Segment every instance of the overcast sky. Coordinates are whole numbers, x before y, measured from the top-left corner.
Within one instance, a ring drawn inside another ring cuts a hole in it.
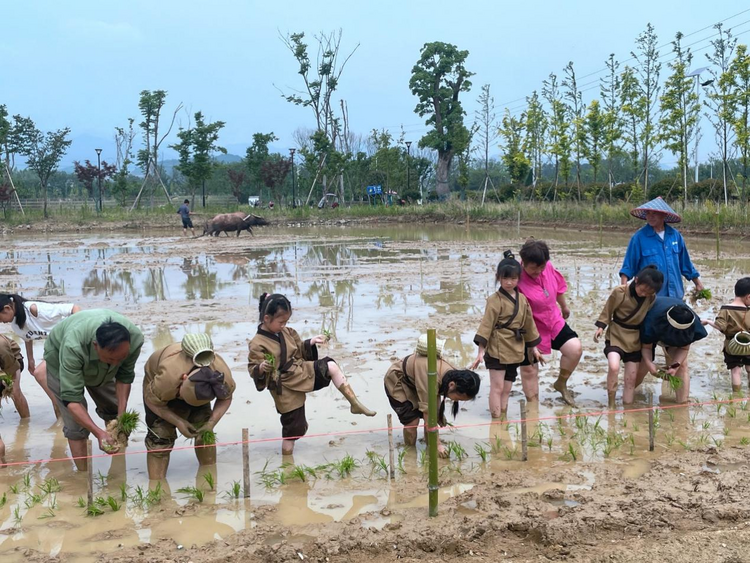
[[[424,42],[448,41],[470,52],[466,65],[474,73],[472,92],[462,95],[471,120],[481,84],[490,83],[500,115],[503,107],[519,109],[518,99],[532,93],[553,70],[560,76],[567,61],[573,61],[580,77],[602,69],[610,52],[622,60],[629,58],[636,37],[650,21],[655,26],[661,45],[670,42],[678,30],[688,35],[683,44],[696,43],[698,66],[704,66],[706,48],[712,29],[698,31],[722,20],[746,43],[750,32],[750,2],[723,0],[718,2],[633,0],[626,3],[584,0],[478,1],[414,0],[367,2],[333,0],[298,2],[131,0],[125,2],[36,0],[4,2],[2,32],[0,36],[0,103],[6,104],[10,113],[31,116],[42,130],[70,127],[75,141],[68,160],[85,158],[97,143],[105,147],[104,160],[112,160],[112,128],[137,115],[139,92],[144,89],[167,89],[169,113],[180,100],[192,112],[200,110],[210,119],[226,121],[220,140],[231,152],[240,153],[256,132],[275,132],[280,139],[277,149],[293,146],[292,133],[297,127],[314,125],[312,110],[287,104],[276,88],[300,87],[296,63],[279,38],[279,33],[304,31],[308,37],[322,30],[343,29],[343,51],[359,46],[344,73],[338,97],[348,101],[351,130],[363,133],[386,127],[396,133],[403,124],[408,138],[417,141],[427,128],[414,112],[415,100],[408,88],[409,75]],[[705,131],[703,155],[709,150],[713,135]],[[584,102],[598,95],[598,86],[584,93]],[[662,164],[670,165],[675,159],[667,152]],[[584,85],[600,77],[601,73],[581,80]]]

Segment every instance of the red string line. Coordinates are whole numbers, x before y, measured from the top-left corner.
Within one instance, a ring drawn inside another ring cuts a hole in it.
[[[189,445],[158,449],[96,454],[89,456],[84,456],[41,459],[0,464],[0,467],[5,467],[29,465],[85,459],[106,458],[120,456],[199,449],[199,448],[232,446],[244,444],[256,444],[288,440],[309,439],[375,433],[389,431],[388,427],[350,430],[327,433],[309,434],[304,436],[263,438],[222,442],[210,445]],[[489,422],[449,426],[449,430],[466,428],[489,427],[495,425],[505,425],[534,422],[540,422],[585,417],[602,417],[600,416],[646,412],[653,410],[667,410],[744,402],[749,398],[736,398],[732,399],[669,405],[657,405],[633,409],[607,410],[588,412],[581,412],[522,419],[497,420]],[[406,428],[419,428],[419,424],[406,426],[393,426],[390,430],[402,430]],[[440,429],[428,427],[425,423],[425,430],[430,431]]]

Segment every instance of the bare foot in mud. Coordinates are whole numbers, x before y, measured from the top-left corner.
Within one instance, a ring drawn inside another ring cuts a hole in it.
[[[567,387],[566,381],[558,379],[553,383],[553,388],[561,394],[561,397],[565,403],[572,407],[576,407],[574,399],[570,391]]]

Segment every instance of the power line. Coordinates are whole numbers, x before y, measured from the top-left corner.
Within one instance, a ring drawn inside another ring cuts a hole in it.
[[[684,37],[689,37],[707,29],[711,28],[720,23],[724,23],[732,19],[745,13],[750,12],[750,8],[748,8],[724,19],[718,22],[712,24],[683,36]],[[525,97],[526,96],[498,104],[500,106],[506,106],[521,101],[525,101]],[[604,68],[579,77],[581,79],[586,78],[606,71],[609,69]],[[671,41],[656,48],[660,49],[671,44]],[[620,62],[623,63],[628,62],[635,59],[632,57]]]

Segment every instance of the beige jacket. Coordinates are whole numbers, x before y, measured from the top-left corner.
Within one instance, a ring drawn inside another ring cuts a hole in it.
[[[516,290],[514,296],[500,289],[488,298],[483,319],[473,340],[477,345],[484,346],[487,354],[505,364],[517,364],[522,362],[526,355],[526,348],[536,346],[541,342],[527,298]]]

